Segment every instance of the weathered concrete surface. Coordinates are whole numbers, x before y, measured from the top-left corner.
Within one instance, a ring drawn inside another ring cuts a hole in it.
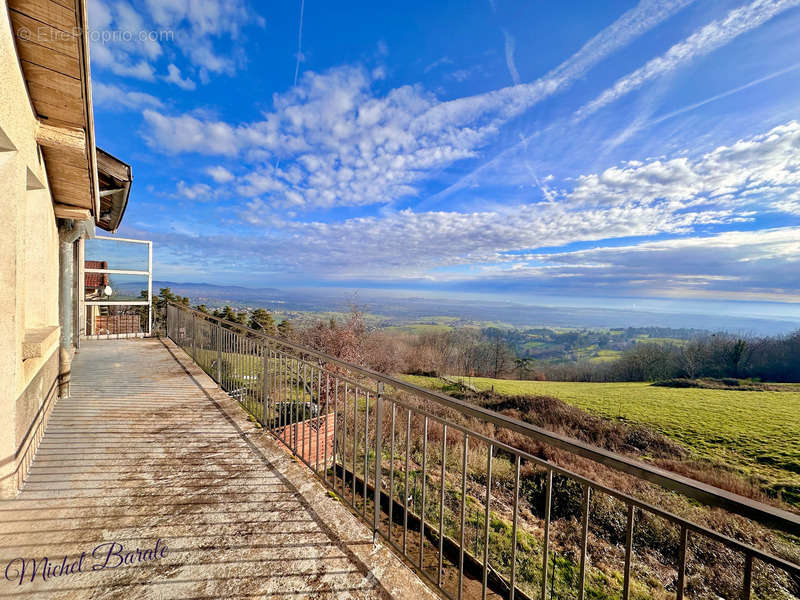
[[[85,342],[75,362],[71,399],[59,399],[20,497],[0,503],[0,597],[65,598],[258,598],[262,597],[435,598],[432,592],[385,547],[373,548],[371,532],[333,498],[305,468],[293,460],[272,439],[247,420],[243,411],[171,343],[152,339]],[[99,544],[117,542],[128,551],[156,547],[167,547],[163,557],[112,568],[120,559],[112,555],[106,568],[92,570],[106,561],[109,545],[92,554]],[[42,580],[42,560],[44,556],[60,570],[64,556],[75,572]],[[28,559],[24,580],[19,584],[19,558]],[[39,561],[33,583],[29,577],[34,566],[30,558]]]

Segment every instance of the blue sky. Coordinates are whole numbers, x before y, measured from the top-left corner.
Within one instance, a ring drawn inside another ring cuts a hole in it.
[[[560,298],[611,306],[646,301],[714,307],[723,302],[748,303],[800,318],[800,0],[588,2],[569,3],[490,0],[457,3],[247,2],[240,0],[89,0],[97,144],[133,165],[135,183],[121,235],[154,240],[156,279],[256,286],[331,286],[493,294],[521,299]]]

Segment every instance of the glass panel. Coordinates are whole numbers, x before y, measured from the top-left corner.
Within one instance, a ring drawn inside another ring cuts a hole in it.
[[[116,240],[94,239],[85,240],[85,267],[99,269],[126,270],[147,271],[149,266],[148,253],[148,245],[143,243],[125,242]]]
[[[147,301],[148,279],[147,275],[129,275],[98,273],[85,273],[84,293],[86,301],[118,302],[135,301]]]
[[[148,306],[113,305],[109,306],[86,305],[86,336],[105,336],[146,334],[148,330]]]

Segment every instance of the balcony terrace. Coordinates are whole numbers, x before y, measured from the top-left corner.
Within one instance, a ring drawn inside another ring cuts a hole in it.
[[[434,598],[434,594],[387,547],[374,547],[372,532],[340,503],[330,498],[310,472],[245,416],[240,407],[170,341],[154,339],[85,341],[74,363],[71,397],[58,401],[24,487],[17,499],[0,502],[0,560],[5,579],[0,586],[0,597],[51,598],[259,598],[263,597]],[[118,546],[122,546],[121,556],[138,548],[154,550],[156,555],[131,556],[129,563],[116,568]],[[108,563],[106,569],[91,568]]]

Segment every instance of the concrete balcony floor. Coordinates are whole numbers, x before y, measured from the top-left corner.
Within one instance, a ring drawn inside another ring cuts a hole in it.
[[[85,341],[74,362],[71,397],[58,401],[22,492],[16,499],[0,502],[0,597],[47,598],[164,598],[187,599],[287,597],[296,598],[433,598],[437,597],[386,546],[372,547],[372,532],[327,492],[305,467],[295,461],[268,435],[253,425],[238,405],[225,394],[170,341],[148,340]],[[20,583],[21,560],[26,559],[24,580]]]

